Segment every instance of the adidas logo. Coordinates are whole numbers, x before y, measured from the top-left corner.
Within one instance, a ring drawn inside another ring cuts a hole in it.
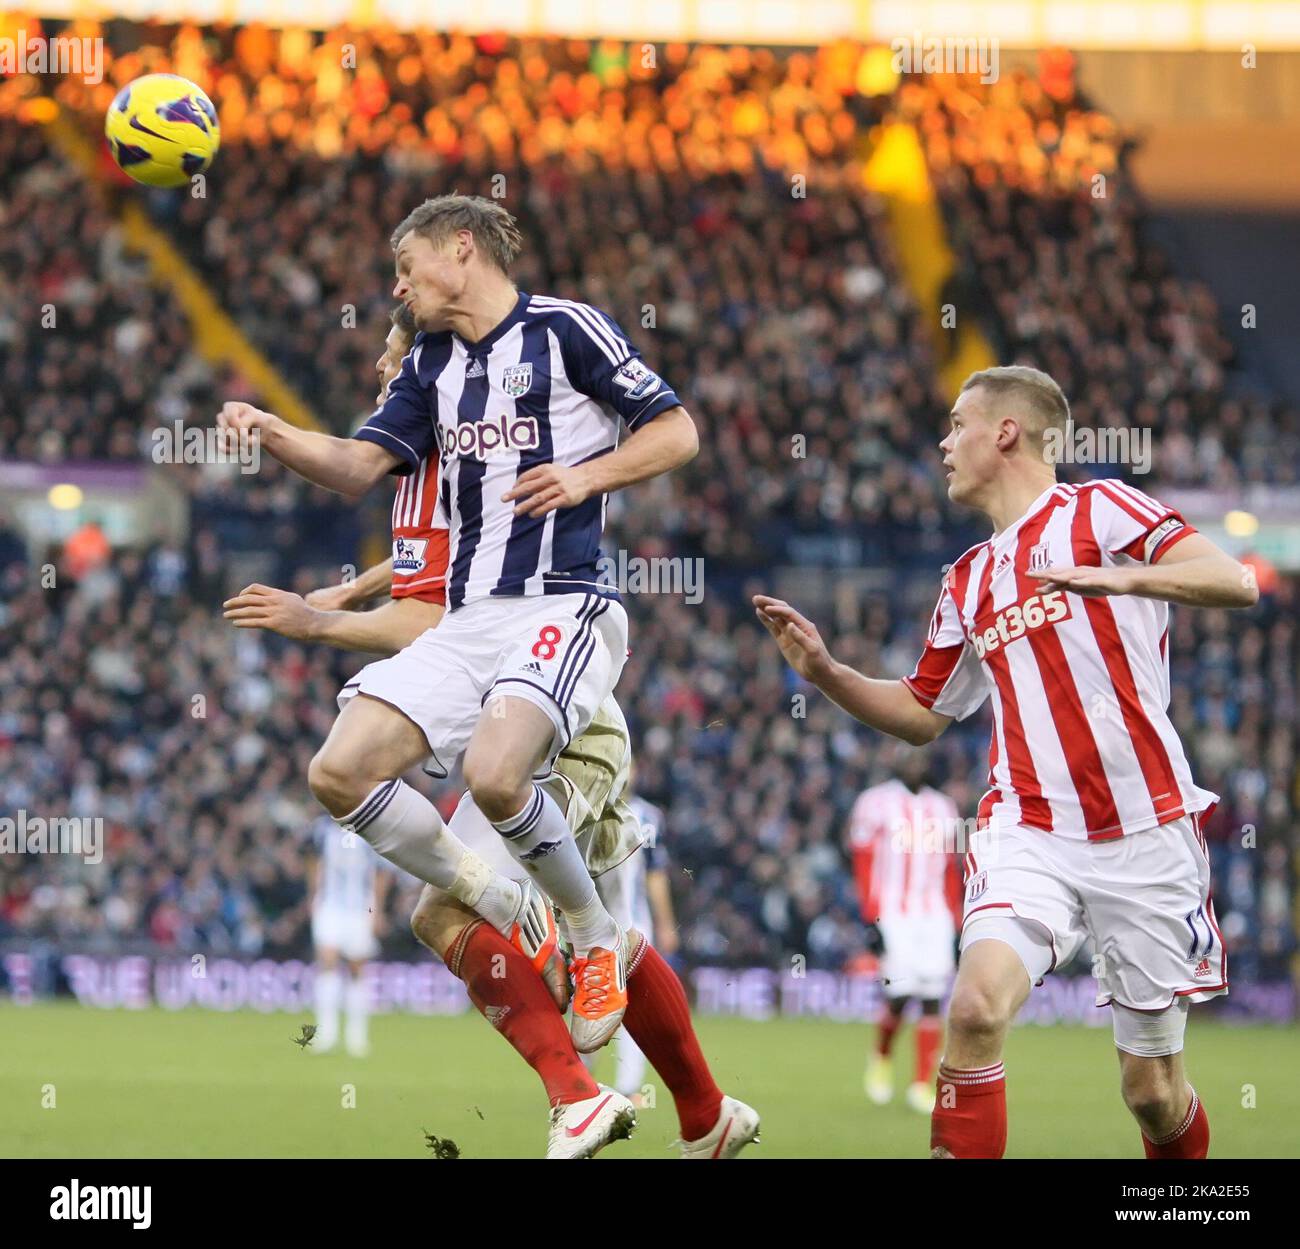
[[[1004,552],[998,559],[995,564],[994,570],[994,574],[1000,573],[1013,561],[1010,552]]]
[[[483,1008],[483,1014],[494,1028],[499,1029],[511,1010],[509,1005],[500,1006],[490,1005]]]
[[[468,367],[465,374],[466,379],[482,377],[486,375],[486,368],[482,359],[475,358]]]
[[[534,661],[531,661],[523,667],[523,671],[533,675],[539,676],[543,676],[543,670],[539,664]]]
[[[1203,957],[1196,966],[1193,973],[1193,978],[1200,978],[1212,975],[1211,965],[1208,957]]]
[[[523,853],[519,856],[522,861],[534,862],[554,852],[562,844],[558,841],[549,841],[540,843],[532,849]]]

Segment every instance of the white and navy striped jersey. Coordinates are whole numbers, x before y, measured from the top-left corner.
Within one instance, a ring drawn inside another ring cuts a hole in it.
[[[329,910],[347,913],[368,913],[373,903],[375,875],[380,860],[366,841],[358,834],[345,832],[331,817],[320,817],[312,826],[312,839],[320,856],[318,883],[313,900],[313,911]]]
[[[412,473],[435,446],[440,454],[439,519],[451,531],[447,600],[450,611],[482,597],[595,591],[616,598],[616,590],[598,580],[598,565],[606,502],[604,494],[539,518],[514,515],[515,502],[501,499],[523,472],[547,462],[574,467],[617,446],[620,416],[632,430],[681,402],[673,391],[649,368],[612,319],[586,304],[520,292],[515,308],[487,336],[471,344],[452,332],[419,333],[382,406],[355,435],[401,456],[398,474]]]

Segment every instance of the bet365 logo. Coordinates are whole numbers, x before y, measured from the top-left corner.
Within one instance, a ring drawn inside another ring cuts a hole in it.
[[[1032,631],[1068,618],[1071,613],[1065,591],[1052,591],[1047,593],[1031,595],[1021,603],[1008,605],[992,616],[988,624],[974,632],[972,641],[978,657],[982,659],[988,654]]]

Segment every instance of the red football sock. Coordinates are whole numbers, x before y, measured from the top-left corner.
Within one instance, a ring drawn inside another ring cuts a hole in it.
[[[942,1038],[942,1026],[939,1016],[923,1015],[918,1023],[915,1040],[915,1082],[928,1085],[934,1077],[935,1065]]]
[[[628,1005],[623,1022],[629,1034],[673,1094],[683,1139],[689,1141],[703,1137],[715,1126],[721,1109],[722,1093],[714,1081],[695,1034],[684,989],[674,971],[642,937],[641,946],[633,956],[628,975]]]
[[[889,1057],[895,1037],[902,1024],[902,1012],[896,1013],[889,1009],[888,1005],[883,1005],[878,1025],[877,1040],[877,1052],[882,1057]]]
[[[1007,1133],[1004,1065],[1000,1062],[984,1068],[965,1070],[955,1070],[942,1063],[939,1068],[937,1098],[932,1116],[931,1150],[941,1149],[952,1158],[1001,1158],[1005,1150]]]
[[[597,1096],[599,1089],[574,1050],[568,1029],[541,977],[526,958],[491,925],[480,919],[466,926],[447,953],[447,967],[466,984],[472,1003],[541,1078],[552,1107]]]
[[[1173,1132],[1157,1141],[1151,1141],[1144,1133],[1142,1138],[1146,1156],[1150,1159],[1203,1159],[1207,1157],[1210,1135],[1207,1115],[1193,1088],[1188,1110],[1180,1126]]]

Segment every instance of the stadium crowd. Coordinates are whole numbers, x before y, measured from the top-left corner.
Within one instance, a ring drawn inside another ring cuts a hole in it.
[[[148,205],[253,340],[336,430],[346,432],[367,409],[391,281],[387,230],[420,197],[452,188],[490,193],[497,174],[529,242],[518,282],[609,308],[703,422],[703,451],[687,470],[613,500],[606,549],[703,560],[705,600],[629,595],[633,653],[618,690],[634,732],[641,792],[666,808],[684,955],[697,963],[850,965],[864,936],[842,850],[848,809],[859,788],[888,774],[894,749],[801,687],[757,629],[744,598],[783,565],[827,568],[824,625],[841,657],[874,672],[905,673],[918,655],[940,567],[982,534],[946,504],[935,446],[944,412],[937,341],[901,282],[881,204],[860,185],[873,123],[892,115],[917,124],[960,260],[957,282],[1007,359],[1026,359],[1057,373],[1083,423],[1139,422],[1157,431],[1152,474],[1139,487],[1288,480],[1300,458],[1295,411],[1236,391],[1229,346],[1211,295],[1178,277],[1143,237],[1141,204],[1123,178],[1124,135],[1076,94],[1069,72],[1006,76],[992,88],[916,81],[883,93],[863,87],[864,53],[836,47],[811,55],[714,48],[662,48],[653,67],[623,44],[139,27],[137,51],[117,56],[101,89],[63,83],[59,100],[95,123],[118,84],[150,69],[179,71],[211,88],[223,122],[224,150],[205,199],[156,194]],[[303,846],[314,812],[304,768],[332,719],[336,689],[361,660],[225,629],[216,613],[231,584],[222,556],[232,543],[277,549],[276,575],[305,589],[339,575],[310,542],[339,508],[266,464],[255,479],[172,465],[164,469],[193,502],[190,535],[74,570],[58,552],[23,559],[1,531],[0,767],[6,808],[105,816],[105,863],[1,858],[0,936],[277,954],[308,951]],[[178,307],[124,252],[110,215],[21,115],[31,85],[0,84],[0,186],[6,208],[37,220],[45,246],[26,251],[6,231],[0,314],[0,443],[7,459],[142,459],[149,429],[178,417],[206,424],[220,397],[255,397],[242,378],[217,375],[192,352]],[[1243,978],[1284,978],[1295,947],[1298,584],[1282,577],[1248,616],[1174,612],[1174,717],[1202,782],[1225,798],[1209,827],[1222,929]],[[971,813],[987,766],[984,712],[933,748],[934,771]],[[408,954],[410,888],[391,894],[389,952]],[[73,309],[59,334],[38,330],[40,302]],[[41,588],[33,570],[47,561],[60,568],[55,590]],[[882,569],[874,584],[835,573]]]

